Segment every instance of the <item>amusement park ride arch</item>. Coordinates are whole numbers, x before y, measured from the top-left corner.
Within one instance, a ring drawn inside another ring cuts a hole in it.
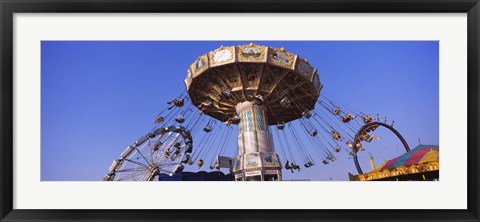
[[[375,128],[379,126],[382,126],[388,129],[396,135],[397,137],[402,143],[406,151],[407,152],[411,151],[410,150],[409,146],[406,141],[400,133],[391,125],[381,122],[371,122],[366,124],[359,129],[354,138],[354,143],[352,144],[357,144],[361,142],[360,137],[360,136],[364,134],[369,130],[373,128]],[[363,172],[360,166],[358,159],[357,153],[359,149],[353,149],[354,154],[353,159],[358,172],[358,174],[363,174]]]

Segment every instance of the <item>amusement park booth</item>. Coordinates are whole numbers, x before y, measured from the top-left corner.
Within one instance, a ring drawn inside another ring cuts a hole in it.
[[[390,160],[385,160],[379,167],[375,167],[372,158],[372,167],[374,168],[371,172],[357,175],[349,174],[349,179],[352,181],[435,181],[439,180],[439,145],[418,145],[417,147],[406,153]]]

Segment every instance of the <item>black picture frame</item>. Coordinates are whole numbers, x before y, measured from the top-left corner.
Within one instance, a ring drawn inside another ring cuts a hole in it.
[[[157,221],[215,221],[227,220],[244,221],[297,221],[301,220],[332,221],[479,221],[479,153],[478,117],[479,99],[479,24],[480,5],[478,0],[344,0],[333,1],[329,0],[259,0],[255,1],[239,0],[226,1],[214,0],[144,0],[140,1],[130,0],[87,0],[83,1],[51,0],[0,0],[1,20],[1,36],[0,47],[2,51],[0,63],[1,71],[1,116],[0,159],[1,163],[0,178],[0,221]],[[466,210],[301,210],[20,210],[12,208],[13,198],[13,119],[14,114],[13,103],[13,13],[85,13],[125,13],[129,12],[142,13],[170,13],[175,12],[192,13],[246,13],[272,13],[276,12],[289,13],[398,13],[467,13],[468,27],[468,180],[468,201]]]

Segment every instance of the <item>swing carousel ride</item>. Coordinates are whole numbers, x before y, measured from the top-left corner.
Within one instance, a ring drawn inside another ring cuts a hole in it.
[[[393,122],[387,125],[387,118],[363,113],[340,101],[336,101],[321,92],[323,87],[316,69],[310,65],[308,61],[284,49],[252,44],[240,46],[222,47],[201,56],[189,67],[185,81],[186,91],[169,102],[167,107],[155,119],[155,127],[124,150],[112,163],[103,179],[107,181],[151,181],[161,174],[173,175],[184,170],[186,165],[195,165],[200,169],[207,166],[210,170],[228,169],[233,175],[236,181],[273,181],[282,180],[282,169],[292,173],[299,172],[301,168],[312,168],[320,164],[332,164],[337,160],[336,155],[351,155],[359,174],[363,173],[358,160],[357,153],[364,150],[364,144],[381,139],[373,133],[380,126],[392,131],[401,141],[406,151],[410,151],[408,145],[398,131],[393,128]],[[227,147],[227,141],[236,128],[238,133],[237,140],[237,155],[231,158],[224,156],[225,151],[233,147]]]

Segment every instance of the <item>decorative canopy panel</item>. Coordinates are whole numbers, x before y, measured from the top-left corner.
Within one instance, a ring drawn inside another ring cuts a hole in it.
[[[384,162],[373,171],[379,171],[387,169],[391,169],[402,166],[408,166],[414,164],[425,163],[423,162],[438,161],[439,159],[439,146],[435,145],[418,145],[418,146],[409,152],[408,152],[390,160]]]
[[[273,48],[265,46],[261,46],[251,43],[243,46],[221,47],[199,57],[189,68],[185,82],[192,103],[197,106],[207,101],[213,101],[213,107],[203,112],[223,122],[234,116],[236,104],[245,101],[253,101],[260,96],[263,100],[269,125],[290,121],[299,118],[305,110],[313,110],[318,97],[323,86],[320,81],[317,71],[304,59],[281,48]],[[231,94],[228,96],[222,96],[222,92]]]

